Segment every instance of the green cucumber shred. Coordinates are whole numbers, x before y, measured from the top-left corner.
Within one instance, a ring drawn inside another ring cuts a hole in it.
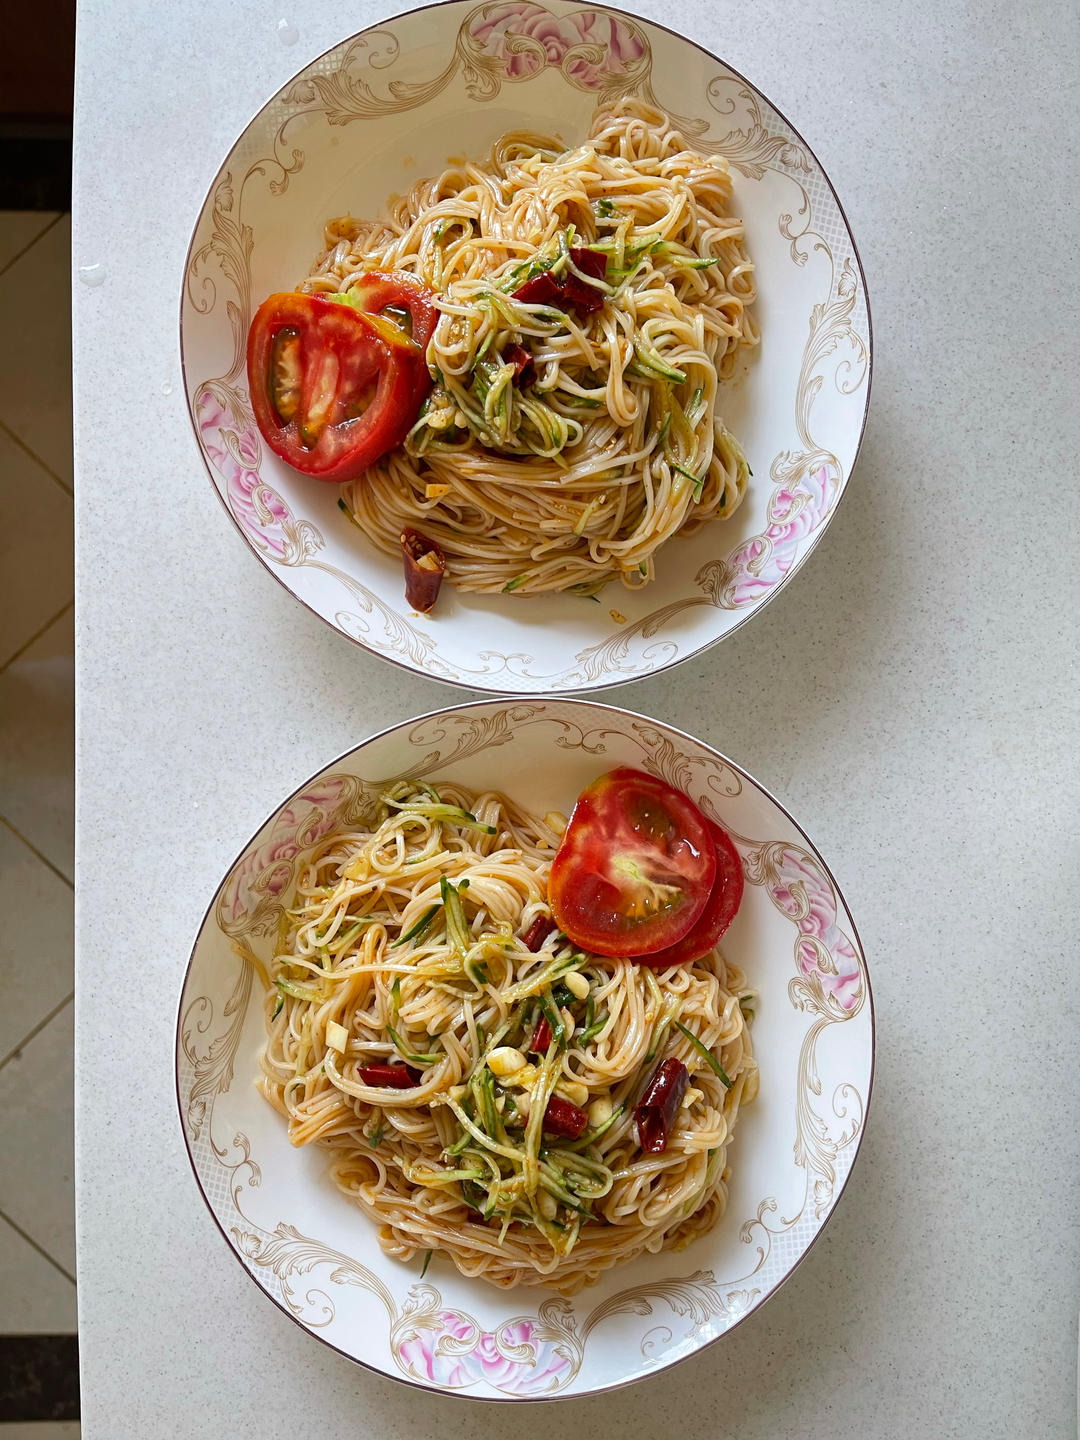
[[[429,927],[433,919],[440,909],[440,905],[436,904],[431,906],[409,930],[399,937],[390,948],[397,948],[411,940],[416,939],[423,935]]]
[[[733,1082],[728,1076],[716,1058],[697,1036],[678,1020],[674,1020],[673,1024],[691,1043],[694,1048],[708,1064],[726,1088],[730,1090],[733,1086]]]

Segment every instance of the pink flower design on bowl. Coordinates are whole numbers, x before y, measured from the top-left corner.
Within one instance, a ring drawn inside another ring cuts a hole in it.
[[[544,47],[549,65],[555,67],[559,65],[568,47],[568,43],[562,22],[537,6],[529,15],[523,15],[519,23],[513,26],[509,33],[526,36],[537,41]],[[516,61],[527,59],[535,65],[534,56],[511,54],[508,58],[508,74]]]
[[[838,926],[835,896],[831,885],[820,868],[798,853],[785,849],[780,879],[771,889],[773,902],[795,922],[800,932],[809,939],[798,944],[796,953],[799,965],[805,975],[818,975],[824,991],[830,995],[843,1010],[850,1010],[858,1004],[862,989],[858,958],[852,942]],[[820,946],[831,955],[837,971],[835,975],[820,969]]]
[[[819,466],[793,484],[782,484],[772,498],[769,508],[769,524],[763,533],[748,540],[728,558],[728,564],[733,575],[726,588],[728,603],[736,608],[752,603],[771,589],[788,574],[805,542],[825,520],[830,510],[831,489],[829,473],[825,466]]]
[[[543,49],[547,66],[559,68],[570,51],[581,45],[599,46],[604,55],[598,65],[583,57],[572,60],[565,73],[583,88],[600,88],[605,75],[622,74],[645,55],[645,43],[622,19],[607,13],[584,9],[560,18],[530,0],[510,0],[506,3],[483,8],[468,32],[482,53],[498,60],[508,81],[530,78],[544,68],[534,48],[516,48],[513,41],[519,37],[536,42]]]
[[[600,47],[605,56],[598,65],[582,57],[574,57],[566,66],[566,72],[578,85],[588,88],[597,88],[602,85],[605,76],[622,74],[632,69],[645,53],[645,45],[643,39],[614,14],[584,9],[566,17],[563,23],[569,30],[578,32],[572,43],[570,49],[583,44]]]
[[[336,811],[347,782],[340,778],[323,780],[305,792],[278,814],[268,838],[247,852],[233,869],[219,903],[219,912],[224,922],[231,927],[237,926],[267,898],[276,899],[289,883],[296,855],[325,834],[335,822]]]
[[[286,544],[281,524],[292,519],[291,511],[277,493],[261,481],[258,470],[261,459],[261,445],[253,426],[228,406],[215,385],[201,387],[196,399],[195,406],[200,439],[207,458],[225,483],[225,495],[228,506],[241,528],[258,550],[267,551],[278,561],[286,554]]]
[[[440,1386],[461,1389],[481,1382],[507,1394],[524,1395],[553,1392],[563,1387],[573,1375],[571,1360],[557,1350],[558,1341],[533,1319],[523,1318],[507,1322],[494,1332],[480,1330],[473,1321],[456,1311],[440,1311],[396,1348],[399,1361],[406,1372]],[[509,1352],[530,1346],[533,1355],[518,1358]]]

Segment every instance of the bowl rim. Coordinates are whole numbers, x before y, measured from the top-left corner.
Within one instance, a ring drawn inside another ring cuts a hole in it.
[[[669,722],[612,704],[577,696],[557,696],[559,703],[592,708],[627,719],[662,725],[681,739],[702,748],[728,766],[776,806],[810,848],[823,869],[845,911],[860,958],[869,1009],[870,1065],[862,1123],[848,1170],[820,1227],[788,1270],[751,1310],[695,1349],[658,1368],[590,1388],[551,1395],[508,1396],[471,1393],[467,1390],[440,1389],[381,1367],[346,1351],[320,1332],[308,1327],[260,1283],[234,1247],[206,1192],[195,1161],[184,1120],[179,1061],[186,993],[200,942],[226,880],[269,821],[327,770],[335,769],[360,750],[400,730],[442,718],[454,712],[519,703],[517,696],[481,697],[394,722],[373,733],[319,767],[274,806],[229,863],[199,922],[180,983],[173,1037],[173,1073],[176,1114],[192,1177],[209,1215],[227,1249],[258,1291],[303,1332],[340,1356],[374,1374],[429,1395],[449,1396],[460,1401],[479,1401],[508,1404],[571,1401],[620,1390],[653,1376],[667,1373],[714,1346],[754,1316],[783,1287],[815,1247],[840,1204],[860,1155],[872,1105],[876,1068],[876,1012],[868,962],[856,922],[836,877],[812,839],[772,791],[721,751]]]
[[[181,271],[177,319],[183,398],[195,445],[212,489],[246,549],[287,594],[335,634],[357,648],[401,669],[451,687],[491,694],[589,694],[657,676],[712,649],[742,628],[772,601],[812,557],[847,493],[866,438],[874,371],[874,325],[865,269],[847,213],[828,173],[816,153],[785,113],[753,82],[706,46],[649,16],[628,11],[610,3],[590,3],[589,7],[649,25],[682,42],[688,44],[743,83],[781,118],[815,163],[836,205],[852,247],[852,255],[862,287],[867,317],[867,350],[866,387],[857,440],[845,483],[830,513],[785,574],[751,609],[724,631],[655,668],[637,675],[593,680],[566,692],[516,690],[486,682],[486,676],[469,683],[417,668],[363,640],[346,633],[288,585],[286,578],[256,553],[219,490],[199,440],[189,397],[183,321],[187,277],[203,212],[240,140],[299,76],[335,50],[388,23],[452,5],[464,5],[468,0],[432,0],[428,3],[385,14],[354,34],[343,37],[296,70],[252,115],[234,139],[209,184],[192,227]]]

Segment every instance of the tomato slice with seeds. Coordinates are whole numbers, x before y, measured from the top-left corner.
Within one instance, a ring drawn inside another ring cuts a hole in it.
[[[658,969],[680,964],[687,964],[709,953],[726,933],[740,906],[744,887],[744,873],[740,857],[729,835],[718,825],[707,821],[716,854],[717,864],[713,886],[705,906],[700,915],[686,935],[665,949],[637,956],[638,963]]]
[[[299,331],[291,326],[279,330],[273,338],[268,379],[271,401],[282,421],[286,423],[295,419],[299,411],[303,378],[300,337]]]
[[[674,945],[691,930],[710,898],[716,871],[716,851],[706,820],[688,797],[649,774],[630,768],[618,768],[598,778],[579,796],[555,857],[549,879],[549,902],[558,925],[576,945],[595,954],[635,958]]]
[[[256,312],[248,334],[247,367],[253,410],[261,434],[274,453],[298,470],[326,482],[351,480],[401,442],[414,422],[431,383],[421,349],[400,327],[383,318],[312,295],[281,293],[270,296]]]
[[[351,305],[367,313],[382,314],[402,326],[421,350],[425,351],[440,316],[434,305],[435,296],[433,291],[409,272],[393,273],[375,271],[362,274],[350,280],[348,289],[342,296]]]

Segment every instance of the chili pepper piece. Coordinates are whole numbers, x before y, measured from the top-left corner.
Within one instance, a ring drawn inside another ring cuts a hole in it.
[[[513,292],[512,298],[530,304],[541,304],[558,307],[562,304],[563,292],[561,283],[546,270],[530,279]]]
[[[549,1099],[543,1122],[543,1131],[576,1139],[584,1132],[588,1122],[588,1117],[586,1112],[563,1097],[553,1094]]]
[[[555,923],[550,917],[538,915],[533,921],[523,937],[523,943],[530,952],[536,953],[541,949],[545,939],[557,928]]]
[[[647,1154],[661,1154],[666,1150],[669,1136],[689,1083],[689,1072],[681,1062],[670,1057],[658,1067],[645,1089],[635,1111],[635,1120],[641,1149]]]
[[[552,1031],[546,1016],[541,1016],[535,1030],[529,1046],[530,1052],[545,1055],[552,1039]]]
[[[604,292],[594,285],[587,283],[571,272],[566,277],[564,283],[564,294],[566,299],[584,313],[590,313],[602,308],[605,298]],[[570,257],[577,269],[597,280],[603,281],[606,273],[607,258],[603,253],[585,248],[571,248]]]
[[[379,1087],[403,1089],[415,1087],[421,1080],[420,1074],[404,1064],[386,1063],[359,1067],[357,1074],[362,1084]]]
[[[576,268],[596,281],[603,281],[606,275],[607,257],[603,252],[584,247],[570,248],[570,258]]]
[[[535,364],[531,354],[524,346],[514,343],[504,347],[503,356],[506,363],[514,365],[515,371],[513,383],[521,387],[531,382],[535,375]]]
[[[436,602],[445,573],[446,565],[445,554],[437,543],[429,539],[420,532],[410,527],[402,531],[400,539],[402,548],[405,577],[405,594],[407,603],[415,609],[423,613],[430,611]]]

